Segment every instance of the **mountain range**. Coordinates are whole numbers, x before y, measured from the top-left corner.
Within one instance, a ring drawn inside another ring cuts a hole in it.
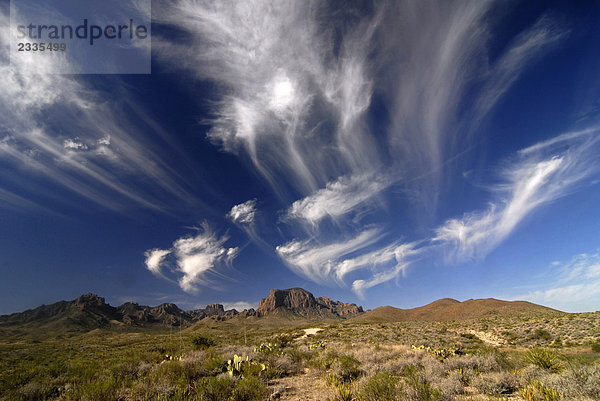
[[[524,301],[504,301],[493,299],[479,299],[460,302],[453,299],[442,299],[421,307],[410,309],[402,309],[386,306],[367,311],[357,304],[334,301],[327,297],[315,297],[309,292],[300,288],[283,289],[272,289],[269,295],[261,300],[257,309],[247,309],[240,312],[234,309],[226,310],[222,304],[209,304],[205,308],[186,311],[181,309],[171,302],[152,307],[130,302],[114,307],[106,303],[105,299],[95,294],[85,294],[71,301],[62,301],[49,305],[43,305],[31,310],[0,316],[0,329],[15,329],[40,328],[56,331],[87,331],[99,328],[135,328],[177,326],[187,327],[206,319],[210,321],[245,320],[250,319],[254,321],[267,320],[349,320],[355,322],[384,322],[421,320],[426,321],[440,321],[468,319],[495,316],[518,315],[552,315],[564,313],[559,311]]]

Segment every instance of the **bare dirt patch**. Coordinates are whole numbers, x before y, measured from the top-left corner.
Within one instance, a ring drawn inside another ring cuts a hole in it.
[[[299,339],[303,339],[309,336],[310,335],[314,335],[323,330],[322,328],[306,328],[308,329],[304,329],[305,334],[300,337],[299,338]]]

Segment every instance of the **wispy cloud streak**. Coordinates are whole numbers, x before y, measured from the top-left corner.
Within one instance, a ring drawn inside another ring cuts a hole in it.
[[[277,246],[276,250],[280,257],[298,274],[319,283],[331,283],[339,279],[341,266],[340,267],[339,262],[344,256],[361,250],[372,245],[381,239],[381,233],[376,229],[368,229],[342,241],[323,244],[321,244],[313,239],[305,240],[297,240],[291,241],[283,245]]]
[[[567,37],[568,33],[554,21],[545,16],[538,20],[536,24],[518,36],[502,56],[491,66],[486,75],[487,79],[476,104],[476,114],[474,118],[476,122],[485,117],[499,100],[519,77],[521,72],[525,70],[534,60],[543,54],[543,50],[552,49]]]
[[[488,210],[468,213],[459,219],[450,219],[442,226],[436,229],[436,235],[432,240],[446,248],[446,258],[448,262],[455,263],[473,259],[481,259],[497,246],[528,216],[541,206],[568,194],[590,177],[597,173],[599,168],[595,160],[600,140],[598,129],[560,135],[552,139],[534,145],[519,152],[518,158],[500,172],[502,181],[493,188],[496,199],[491,202]]]
[[[111,94],[94,89],[91,82],[76,75],[66,74],[77,70],[78,66],[68,64],[65,58],[56,53],[50,57],[38,57],[36,63],[28,63],[18,58],[0,65],[0,135],[9,135],[12,141],[4,143],[0,151],[0,158],[8,158],[12,164],[21,166],[25,174],[29,171],[31,180],[44,180],[107,208],[118,210],[140,207],[166,210],[170,207],[162,201],[165,197],[185,203],[195,199],[189,187],[159,155],[153,141],[144,131],[150,127],[159,135],[163,135],[159,127],[132,102],[131,96],[114,76]],[[2,28],[0,32],[0,46],[9,47],[8,13],[1,12]],[[21,190],[25,193],[29,189],[24,179]],[[143,128],[136,122],[138,118],[147,122]],[[64,71],[64,75],[51,73],[57,70]],[[149,190],[148,182],[154,183],[154,187]],[[13,12],[12,18],[18,18],[18,14]]]
[[[342,216],[346,216],[358,207],[371,199],[383,190],[390,185],[391,180],[363,174],[349,177],[341,177],[335,181],[328,183],[325,188],[316,191],[312,194],[304,198],[294,202],[288,210],[286,216],[289,219],[299,219],[310,223],[314,225],[324,218],[329,217],[336,218]]]
[[[396,278],[406,270],[424,250],[423,248],[417,248],[418,243],[406,243],[408,244],[393,245],[359,257],[341,262],[341,266],[340,271],[349,271],[370,266],[374,269],[371,277],[367,279],[360,279],[353,281],[352,288],[360,297],[364,297],[365,290]],[[392,263],[392,266],[384,269],[375,269],[381,265],[387,265]]]

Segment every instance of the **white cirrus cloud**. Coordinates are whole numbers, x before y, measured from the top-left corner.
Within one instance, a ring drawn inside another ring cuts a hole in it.
[[[216,285],[214,281],[215,277],[224,278],[221,271],[224,266],[230,267],[240,249],[236,247],[230,248],[223,246],[229,237],[219,237],[210,228],[207,223],[203,223],[198,234],[182,237],[173,242],[172,246],[169,250],[157,249],[151,249],[145,252],[146,260],[146,266],[152,273],[168,279],[173,275],[181,289],[189,293],[197,293],[200,286],[207,286]],[[168,256],[172,256],[172,261],[167,260]],[[168,268],[168,273],[164,270]]]
[[[282,245],[277,246],[276,250],[278,254],[286,263],[290,268],[298,274],[318,283],[325,284],[336,280],[338,273],[338,263],[342,257],[365,248],[375,243],[381,239],[381,232],[377,229],[367,229],[345,240],[325,244],[321,244],[313,239],[303,240],[294,240]]]
[[[318,244],[315,240],[293,241],[277,247],[277,253],[296,273],[320,284],[326,284],[335,283],[339,285],[345,285],[346,275],[355,272],[360,272],[369,278],[353,280],[352,289],[362,298],[366,289],[398,277],[425,249],[418,247],[420,243],[393,243],[381,246],[376,244],[382,239],[381,231],[373,228],[364,231],[344,241],[324,244]]]
[[[600,130],[596,128],[562,135],[534,145],[519,152],[518,158],[499,172],[503,181],[492,188],[496,197],[486,210],[467,213],[461,218],[450,219],[435,230],[435,237],[431,240],[446,249],[446,260],[451,263],[462,262],[471,259],[481,259],[497,246],[528,216],[541,206],[568,194],[585,183],[585,179],[594,176],[598,171],[599,167],[596,161],[596,157],[600,141]]]
[[[373,85],[368,62],[370,44],[379,20],[378,14],[354,24],[338,21],[342,30],[347,31],[337,47],[332,44],[330,29],[323,29],[322,21],[331,11],[326,3],[285,1],[275,2],[256,0],[241,3],[179,0],[162,9],[158,6],[155,19],[184,31],[191,37],[189,43],[176,43],[165,38],[153,37],[153,44],[159,57],[167,63],[177,59],[177,68],[186,68],[202,79],[208,78],[220,83],[226,89],[216,105],[208,136],[228,151],[235,152],[242,150],[250,157],[252,164],[278,193],[284,191],[283,180],[305,195],[324,185],[329,178],[368,168],[378,159],[371,136],[360,127],[361,118],[370,105]],[[323,126],[325,120],[329,126]]]
[[[454,264],[474,259],[481,260],[504,240],[528,217],[541,207],[562,197],[593,181],[600,168],[595,159],[600,146],[600,128],[595,128],[563,134],[538,143],[522,150],[513,158],[508,160],[497,172],[501,180],[490,188],[493,196],[487,209],[465,213],[462,218],[450,219],[435,229],[435,236],[414,242],[406,243],[379,244],[384,235],[383,230],[372,228],[340,241],[331,241],[323,243],[315,236],[305,240],[294,240],[277,247],[277,253],[294,272],[321,284],[335,283],[345,286],[345,279],[351,273],[360,272],[371,276],[353,281],[352,289],[362,297],[367,289],[398,277],[411,265],[420,260],[433,257],[440,251],[444,253],[446,263]],[[287,214],[316,222],[328,215],[328,207],[332,210],[331,214],[346,215],[365,198],[339,195],[349,186],[336,183],[294,204]],[[588,275],[597,273],[597,269],[588,269]]]
[[[245,225],[251,225],[254,223],[257,211],[256,204],[256,199],[252,199],[240,204],[233,206],[231,210],[226,214],[228,218],[235,223]]]
[[[69,72],[76,72],[80,66],[70,64],[64,55],[56,54],[51,57],[35,57],[35,63],[20,58],[0,63],[0,128],[11,136],[12,140],[0,147],[0,160],[19,167],[23,176],[30,179],[23,179],[10,189],[2,189],[33,198],[62,195],[60,201],[69,204],[74,194],[101,206],[118,211],[129,210],[134,206],[166,211],[171,206],[163,201],[168,198],[171,202],[194,203],[198,202],[187,184],[159,154],[156,138],[161,137],[161,146],[168,145],[170,150],[178,152],[174,143],[157,123],[135,103],[134,97],[118,76],[111,76],[110,93],[94,86],[94,81]],[[0,47],[7,48],[11,41],[8,9],[1,8],[0,13]],[[12,7],[10,18],[19,21],[18,4]],[[1,182],[11,181],[8,174],[0,171]],[[48,188],[48,182],[57,189],[49,193],[41,188]],[[35,158],[31,157],[32,148],[36,151]],[[49,12],[56,12],[48,5]],[[65,74],[53,74],[61,70]]]
[[[196,0],[175,0],[167,5],[154,7],[155,19],[185,33],[183,42],[155,35],[152,43],[160,61],[175,68],[188,70],[199,79],[208,79],[218,83],[222,89],[213,105],[208,136],[228,151],[249,157],[253,166],[284,199],[291,191],[302,198],[290,211],[314,223],[336,210],[326,205],[327,196],[335,196],[338,188],[327,189],[364,175],[387,176],[407,187],[416,207],[434,214],[445,172],[444,163],[472,144],[471,134],[528,67],[560,42],[566,35],[549,17],[543,17],[519,34],[492,60],[489,55],[493,34],[492,2],[454,1],[442,2],[382,1],[368,7],[340,6],[336,3],[254,0],[243,2]],[[372,126],[367,117],[377,87],[380,98],[388,104],[389,124]],[[344,189],[347,200],[336,215],[343,217],[346,204],[350,211],[353,203],[361,203],[381,190],[360,186]],[[460,105],[467,105],[472,112],[461,112]],[[308,203],[319,200],[324,207]]]
[[[313,223],[328,215],[340,218],[382,190],[371,185],[353,185],[362,175],[383,176],[405,186],[416,208],[434,216],[445,172],[444,164],[472,144],[472,134],[526,69],[559,43],[567,35],[549,18],[544,16],[505,45],[493,60],[488,56],[493,36],[492,2],[455,1],[441,2],[383,1],[369,7],[340,6],[335,3],[253,0],[240,3],[203,0],[178,0],[154,8],[156,21],[185,32],[185,43],[155,34],[153,44],[160,61],[175,68],[188,70],[199,79],[209,79],[220,84],[221,92],[216,94],[208,136],[228,151],[249,157],[253,166],[284,199],[292,192],[298,201],[291,206],[289,213]],[[374,93],[388,104],[389,124],[373,126],[366,117],[371,108]],[[344,196],[339,212],[328,204],[328,199],[337,199]],[[462,112],[461,105],[465,106],[474,112]]]
[[[354,280],[352,284],[352,288],[362,299],[364,296],[364,292],[370,288],[396,278],[405,271],[414,261],[416,256],[420,255],[424,250],[417,247],[419,243],[405,243],[407,244],[393,245],[360,257],[341,262],[342,264],[346,263],[354,269],[372,266],[374,271],[370,278]],[[382,269],[374,269],[380,265],[386,265],[391,262],[393,266]]]
[[[67,139],[63,141],[63,145],[65,149],[76,150],[84,151],[89,149],[87,145],[81,142],[79,138],[73,138],[71,139]]]
[[[386,188],[390,184],[388,179],[375,177],[365,174],[348,177],[341,177],[327,184],[325,188],[316,191],[312,194],[302,199],[295,201],[290,207],[287,212],[286,217],[304,220],[312,224],[317,224],[322,218],[329,217],[335,218],[341,216],[346,216],[356,208],[369,200]]]
[[[492,113],[497,104],[527,68],[560,43],[564,36],[550,18],[543,17],[535,24],[522,32],[493,59],[489,56],[494,33],[493,8],[499,6],[494,2],[461,1],[427,2],[399,1],[387,3],[387,10],[381,24],[381,31],[377,38],[376,65],[379,76],[377,83],[384,93],[390,111],[389,154],[393,156],[394,169],[400,178],[405,178],[406,189],[412,193],[415,205],[421,210],[425,220],[435,212],[448,171],[443,165],[473,144],[474,136],[483,120]],[[460,114],[466,104],[468,112]]]
[[[154,8],[156,21],[180,30],[182,41],[155,35],[152,44],[160,62],[191,73],[198,79],[218,83],[208,137],[224,149],[246,159],[287,205],[283,222],[308,222],[311,237],[292,240],[276,248],[277,253],[295,273],[321,283],[344,281],[350,273],[371,273],[370,277],[354,281],[357,293],[398,276],[418,254],[444,247],[449,261],[483,257],[505,239],[523,219],[541,206],[563,195],[586,175],[584,164],[575,160],[586,152],[552,153],[547,145],[541,153],[522,154],[513,167],[502,168],[503,183],[496,188],[489,210],[470,212],[439,227],[427,248],[395,242],[379,245],[384,229],[366,229],[356,234],[356,214],[372,205],[380,194],[392,185],[402,187],[402,192],[426,220],[434,216],[446,177],[453,174],[451,163],[474,146],[473,135],[527,68],[560,43],[566,35],[551,19],[544,17],[506,43],[496,47],[494,2],[464,1],[429,2],[407,1],[384,1],[358,9],[349,4],[341,7],[336,3],[284,0],[276,2],[257,0],[244,1],[177,0]],[[256,233],[242,222],[243,209],[229,211],[228,217],[256,238]],[[387,106],[373,108],[375,96]],[[381,111],[384,123],[371,122]]]
[[[520,73],[536,59],[542,55],[544,50],[552,49],[561,43],[568,36],[568,32],[547,16],[542,16],[534,25],[519,35],[513,40],[508,49],[496,63],[490,67],[486,74],[487,81],[476,102],[476,112],[475,121],[479,120],[486,115],[519,77]]]
[[[164,277],[162,270],[162,266],[165,259],[167,255],[168,255],[172,252],[171,250],[155,249],[150,249],[145,252],[144,255],[146,257],[145,262],[147,269],[151,271],[153,274]]]

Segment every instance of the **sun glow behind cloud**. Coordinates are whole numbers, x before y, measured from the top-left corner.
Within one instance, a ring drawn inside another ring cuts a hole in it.
[[[270,108],[275,111],[280,113],[284,111],[288,107],[292,104],[295,98],[294,95],[294,87],[292,83],[287,76],[279,76],[281,77],[276,77],[270,85],[271,96],[269,103]]]

